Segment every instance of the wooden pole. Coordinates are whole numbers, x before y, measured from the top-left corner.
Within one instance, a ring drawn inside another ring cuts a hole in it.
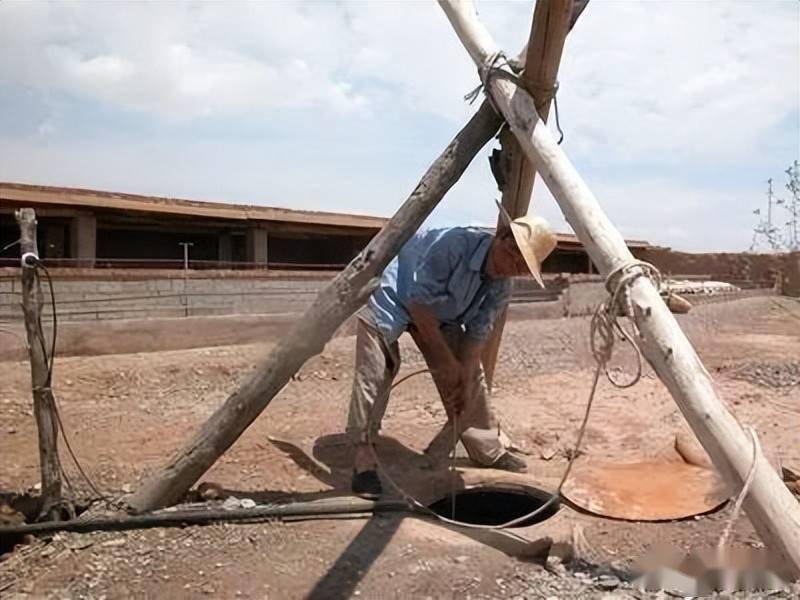
[[[127,501],[133,511],[144,511],[163,507],[178,501],[203,474],[230,447],[289,381],[291,376],[311,357],[321,352],[338,327],[362,305],[373,291],[384,269],[463,173],[476,154],[496,133],[502,122],[489,103],[485,101],[478,111],[430,167],[404,204],[368,245],[317,297],[312,305],[297,322],[290,334],[280,341],[267,358],[206,422],[171,461],[146,481]]]
[[[696,435],[717,468],[734,490],[740,490],[751,467],[752,443],[749,436],[716,394],[712,379],[650,280],[640,276],[627,288],[633,310],[631,315],[642,335],[638,342],[646,358],[669,390]],[[606,277],[634,260],[622,237],[606,216],[593,194],[537,115],[533,99],[505,78],[491,77],[488,84],[488,92],[509,123],[527,157],[532,161],[601,274]],[[748,516],[765,544],[779,555],[800,578],[800,506],[763,455],[758,453],[752,485],[744,503]],[[476,65],[480,67],[497,52],[497,46],[488,31],[479,21],[473,3],[465,0],[439,0],[441,6]]]
[[[525,68],[521,76],[533,96],[537,111],[543,122],[547,122],[566,36],[586,4],[575,5],[574,0],[537,0],[534,11],[533,20],[525,55]],[[505,128],[500,136],[501,146],[499,162],[505,170],[502,204],[513,219],[527,214],[535,180],[535,168],[525,155],[512,132]],[[487,342],[482,358],[487,385],[491,390],[496,362],[506,318],[507,311],[503,310],[499,315],[491,335]],[[498,218],[498,227],[502,224]]]
[[[21,271],[22,287],[22,306],[29,351],[34,412],[38,428],[42,507],[40,513],[42,517],[57,519],[60,513],[57,508],[61,501],[61,487],[60,466],[57,447],[58,425],[47,360],[47,353],[51,352],[41,326],[41,318],[43,301],[40,281],[37,276],[35,266],[23,264]],[[33,209],[24,208],[18,210],[15,215],[20,229],[20,249],[23,256],[27,253],[38,258],[38,251],[36,231],[36,216]]]

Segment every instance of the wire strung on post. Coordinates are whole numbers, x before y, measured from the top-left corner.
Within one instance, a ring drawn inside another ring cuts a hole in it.
[[[38,336],[47,369],[47,374],[45,385],[40,388],[49,392],[49,396],[52,400],[52,408],[55,415],[59,430],[71,459],[82,478],[96,497],[92,500],[101,500],[107,504],[111,504],[110,498],[101,492],[94,483],[83,467],[73,449],[66,431],[52,388],[52,383],[57,339],[58,323],[56,302],[54,288],[50,274],[47,268],[37,259],[34,266],[37,271],[41,270],[44,274],[48,284],[51,306],[51,312],[53,321],[51,345],[48,352],[43,335],[43,328],[41,320],[41,312],[38,316]],[[74,494],[74,489],[59,456],[56,451],[59,467],[66,484]]]

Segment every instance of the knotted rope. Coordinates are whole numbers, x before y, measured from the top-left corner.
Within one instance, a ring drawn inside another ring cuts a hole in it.
[[[658,291],[661,286],[661,275],[657,268],[651,264],[643,261],[632,261],[613,270],[606,279],[606,285],[615,284],[608,300],[598,306],[593,315],[590,326],[590,346],[592,354],[598,366],[604,373],[609,382],[616,387],[623,389],[631,387],[640,380],[642,373],[642,354],[634,339],[634,335],[641,336],[634,319],[630,319],[635,334],[625,329],[619,322],[620,313],[633,317],[634,309],[627,288],[639,277],[648,277]],[[616,333],[634,349],[636,356],[636,374],[629,382],[621,382],[613,377],[607,366],[612,356]]]
[[[618,318],[621,308],[631,318],[634,313],[634,307],[626,289],[639,277],[648,277],[658,291],[661,286],[661,275],[656,267],[643,261],[635,261],[621,266],[610,273],[606,281],[607,286],[617,278],[609,300],[598,307],[592,318],[590,339],[591,351],[598,365],[597,377],[602,369],[611,384],[619,388],[628,388],[634,385],[640,380],[642,373],[642,355],[631,333],[620,325]],[[635,376],[628,382],[622,382],[612,377],[607,365],[611,358],[615,339],[615,332],[620,334],[623,340],[627,341],[636,352],[637,362],[637,370]],[[716,547],[722,548],[726,543],[739,516],[743,502],[748,493],[754,478],[758,457],[761,451],[760,443],[756,432],[752,426],[747,426],[752,440],[752,457],[750,466],[741,489],[734,502],[732,510]],[[634,320],[630,318],[636,337],[642,336]]]
[[[496,77],[509,81],[526,92],[533,99],[537,112],[541,111],[543,106],[548,102],[553,101],[557,131],[559,132],[558,146],[564,141],[564,135],[560,123],[560,118],[557,95],[560,86],[557,81],[551,86],[542,86],[532,82],[527,82],[515,73],[516,69],[514,65],[501,50],[490,55],[478,69],[479,78],[481,83],[463,97],[471,106],[481,93],[485,93],[490,103],[497,114],[503,116],[493,98],[488,92],[490,79]]]

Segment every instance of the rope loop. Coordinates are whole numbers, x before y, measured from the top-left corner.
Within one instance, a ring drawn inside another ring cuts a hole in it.
[[[608,379],[615,387],[623,389],[631,387],[641,379],[643,364],[643,357],[634,337],[641,337],[641,333],[632,318],[634,311],[628,290],[629,286],[639,277],[647,277],[659,291],[662,279],[660,272],[654,265],[643,261],[634,260],[620,266],[611,271],[606,279],[606,286],[611,296],[595,310],[590,325],[590,346],[593,357]],[[636,372],[632,379],[626,382],[616,379],[608,369],[608,364],[612,357],[616,334],[633,348],[636,354]],[[619,323],[620,315],[627,315],[631,321],[633,332],[628,331]]]

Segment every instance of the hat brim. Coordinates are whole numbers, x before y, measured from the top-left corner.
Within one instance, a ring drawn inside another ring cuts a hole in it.
[[[495,200],[500,214],[502,223],[506,226],[510,228],[517,247],[522,255],[530,272],[533,277],[543,289],[545,286],[541,274],[539,262],[527,242],[527,238],[525,235],[525,226],[514,222],[506,210],[499,201]]]
[[[532,276],[543,289],[545,286],[542,277],[539,263],[535,255],[527,242],[528,237],[525,232],[525,225],[520,224],[512,221],[509,225],[517,246]]]

